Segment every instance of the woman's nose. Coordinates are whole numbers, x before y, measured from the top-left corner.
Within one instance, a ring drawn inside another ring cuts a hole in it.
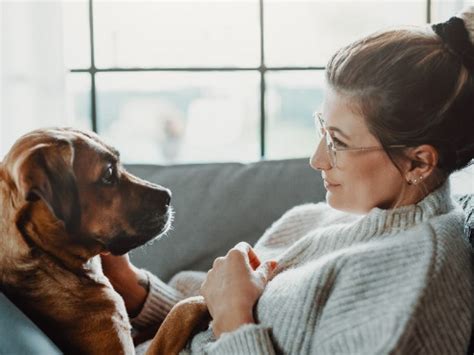
[[[310,159],[310,165],[313,169],[318,170],[327,170],[331,169],[331,165],[330,163],[326,145],[322,139],[317,146],[316,149],[312,155]]]

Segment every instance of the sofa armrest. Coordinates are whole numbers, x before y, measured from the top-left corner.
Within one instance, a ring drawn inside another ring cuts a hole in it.
[[[1,337],[0,354],[36,354],[40,355],[47,354],[49,355],[62,354],[52,341],[24,314],[0,291],[0,331]]]

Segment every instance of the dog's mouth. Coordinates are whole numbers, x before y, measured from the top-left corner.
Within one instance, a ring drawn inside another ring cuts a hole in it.
[[[138,223],[137,231],[134,235],[124,232],[120,233],[116,236],[107,242],[105,246],[108,251],[114,255],[122,255],[135,248],[162,236],[168,232],[171,227],[174,215],[173,207],[169,207],[165,214],[157,216],[153,216],[150,218],[144,219]]]

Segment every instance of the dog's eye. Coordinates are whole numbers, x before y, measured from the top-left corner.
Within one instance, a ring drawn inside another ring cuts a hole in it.
[[[116,179],[116,177],[115,170],[113,166],[109,166],[104,173],[101,178],[101,182],[106,185],[112,185],[115,183]]]

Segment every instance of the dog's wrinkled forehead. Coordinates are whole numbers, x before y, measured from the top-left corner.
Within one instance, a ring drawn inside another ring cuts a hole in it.
[[[120,155],[117,150],[100,139],[95,133],[91,132],[73,131],[75,136],[74,143],[76,154],[74,165],[76,172],[82,172],[87,171],[94,175],[98,174],[103,169],[103,165],[107,163],[116,164],[120,159]]]
[[[70,132],[75,135],[79,144],[83,144],[87,145],[87,148],[92,150],[102,156],[109,156],[113,157],[118,160],[119,152],[113,147],[103,141],[96,133],[76,130],[71,129]]]

